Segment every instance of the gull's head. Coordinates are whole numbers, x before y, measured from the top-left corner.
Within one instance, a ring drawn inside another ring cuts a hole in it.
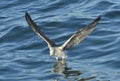
[[[49,53],[50,51],[50,57],[52,57],[55,53],[55,48],[54,47],[50,47]]]
[[[52,57],[54,55],[55,51],[54,50],[50,50],[50,57]]]

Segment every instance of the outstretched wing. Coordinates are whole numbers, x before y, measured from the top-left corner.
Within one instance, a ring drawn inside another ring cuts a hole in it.
[[[71,47],[78,44],[80,42],[91,32],[93,31],[98,22],[101,18],[101,16],[98,17],[91,23],[87,26],[81,29],[72,35],[61,47],[63,49]]]
[[[55,42],[54,44],[52,41],[42,34],[42,33],[38,28],[38,27],[31,18],[29,14],[26,12],[25,15],[26,20],[29,25],[35,33],[43,39],[48,45],[48,46],[52,47],[55,46]]]

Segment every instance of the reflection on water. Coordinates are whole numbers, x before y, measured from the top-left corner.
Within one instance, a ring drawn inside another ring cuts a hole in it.
[[[82,74],[79,70],[72,70],[71,68],[67,67],[67,65],[65,60],[61,60],[57,61],[57,59],[54,63],[53,67],[53,71],[52,72],[59,74],[61,74],[66,78],[70,76],[76,76]]]
[[[78,70],[71,70],[73,69],[67,66],[66,60],[56,60],[53,65],[53,70],[52,71],[53,73],[62,75],[63,78],[70,79],[76,81],[86,81],[97,77],[94,76],[85,78],[80,78],[79,79],[80,75],[84,74]],[[54,79],[54,81],[59,81],[60,80],[60,76],[59,78]]]

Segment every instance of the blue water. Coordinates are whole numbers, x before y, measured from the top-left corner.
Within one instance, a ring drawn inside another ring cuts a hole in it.
[[[0,81],[120,81],[120,0],[32,0],[4,0],[0,2]],[[60,61],[55,61],[53,57],[52,60],[49,56],[49,50],[46,43],[33,32],[30,28],[26,22],[24,15],[26,10],[29,13],[34,21],[40,26],[42,32],[56,43],[60,45],[66,41],[71,35],[79,29],[87,25],[93,21],[97,16],[101,15],[102,19],[101,20],[94,31],[83,41],[78,45],[74,47],[67,50],[68,57],[64,63]]]

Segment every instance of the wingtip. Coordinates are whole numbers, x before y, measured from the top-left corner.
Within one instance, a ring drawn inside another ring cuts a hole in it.
[[[98,21],[102,19],[100,18],[103,16],[99,15],[96,20]]]
[[[26,10],[25,12],[25,17],[30,15],[28,13]]]
[[[33,22],[28,12],[26,10],[25,15],[25,17],[28,23],[29,21]]]

